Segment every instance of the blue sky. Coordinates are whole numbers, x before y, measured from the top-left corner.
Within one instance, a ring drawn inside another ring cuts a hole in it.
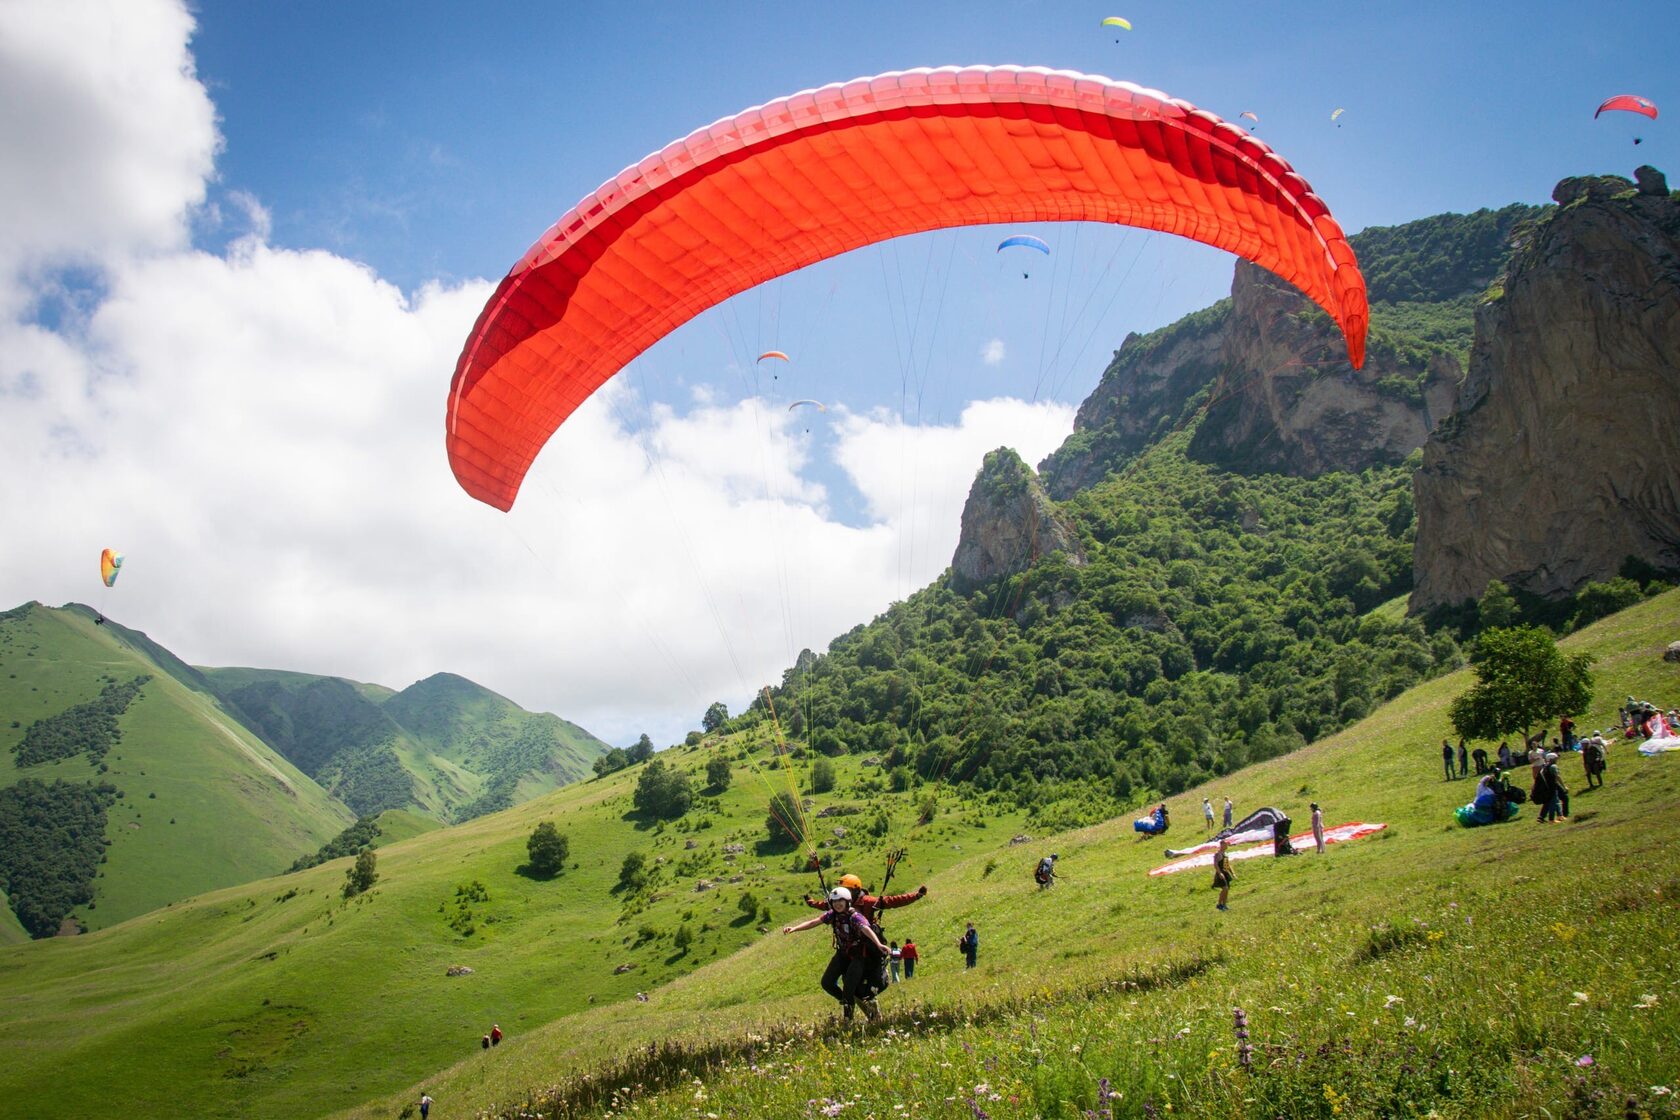
[[[709,121],[801,88],[892,69],[953,63],[1019,63],[1080,69],[1157,87],[1229,118],[1250,109],[1262,116],[1260,135],[1296,164],[1350,230],[1454,210],[1545,200],[1559,176],[1587,171],[1631,172],[1636,157],[1660,162],[1675,149],[1668,124],[1591,119],[1601,97],[1627,89],[1676,104],[1677,6],[1630,3],[1590,14],[1566,4],[1191,3],[1162,0],[1103,3],[1040,2],[855,4],[842,9],[792,4],[502,4],[471,18],[454,4],[214,4],[202,10],[194,54],[223,120],[220,190],[247,190],[270,210],[277,244],[326,248],[365,262],[400,286],[499,275],[570,203],[639,157]],[[1058,251],[1028,285],[991,253],[997,230],[931,235],[861,252],[751,294],[687,327],[639,363],[641,402],[682,402],[693,382],[715,382],[721,392],[838,401],[857,411],[879,406],[946,421],[968,400],[1003,392],[1079,402],[1127,331],[1152,329],[1225,294],[1231,263],[1224,255],[1158,235],[1088,228],[1040,231]],[[861,497],[821,459],[811,467],[850,523],[867,520]],[[797,356],[769,385],[750,359],[771,346]],[[1129,35],[1098,27],[1109,13],[1133,20]],[[993,338],[1005,344],[995,365],[974,360]]]
[[[471,502],[449,476],[441,439],[445,396],[457,353],[494,280],[574,201],[622,168],[700,125],[803,88],[915,65],[1012,63],[1071,68],[1154,86],[1226,117],[1258,112],[1261,136],[1298,167],[1350,231],[1439,212],[1544,200],[1563,175],[1675,166],[1680,5],[1646,2],[1593,10],[1560,4],[1130,3],[650,5],[220,2],[189,9],[183,0],[13,0],[0,11],[0,361],[0,502],[16,531],[0,546],[0,602],[85,600],[100,547],[129,554],[109,610],[194,662],[328,672],[397,686],[448,669],[620,741],[678,739],[714,698],[738,706],[791,662],[924,585],[949,563],[964,495],[984,452],[1006,442],[1034,462],[1064,439],[1078,405],[1128,331],[1154,329],[1227,293],[1233,264],[1224,254],[1166,236],[1093,225],[1037,226],[1055,252],[997,254],[998,228],[940,232],[866,248],[746,293],[674,331],[575,415],[545,449],[511,515]],[[1617,91],[1652,96],[1671,116],[1592,120],[1597,102]],[[1119,40],[1098,26],[1111,13],[1135,23]],[[829,413],[785,411],[799,397],[827,401]],[[795,357],[786,367],[752,360],[773,346]]]

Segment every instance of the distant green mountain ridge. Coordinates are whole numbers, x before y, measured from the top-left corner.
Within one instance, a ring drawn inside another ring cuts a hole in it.
[[[455,674],[437,673],[400,691],[331,676],[248,668],[200,668],[201,675],[277,749],[363,817],[389,809],[414,808],[442,820],[463,820],[511,806],[591,773],[592,760],[611,748],[581,727],[547,713],[530,713],[506,698]]]

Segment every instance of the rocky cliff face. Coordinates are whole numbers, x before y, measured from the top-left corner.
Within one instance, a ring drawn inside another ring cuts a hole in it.
[[[1071,524],[1057,512],[1037,477],[1012,449],[1000,448],[987,454],[971,489],[963,510],[961,535],[952,562],[954,588],[964,593],[998,578],[1025,570],[1042,557],[1060,550],[1077,564],[1085,561]]]
[[[1470,342],[1473,301],[1502,269],[1510,232],[1541,214],[1538,208],[1515,205],[1466,215],[1451,214],[1361,232],[1352,239],[1370,288],[1373,318],[1366,369],[1356,372],[1346,364],[1344,344],[1330,321],[1291,286],[1245,261],[1237,264],[1230,298],[1147,336],[1129,335],[1078,414],[1073,436],[1040,465],[1048,492],[1059,500],[1095,484],[1163,435],[1201,420],[1190,447],[1191,457],[1250,473],[1269,471],[1308,476],[1402,461],[1452,409]]]
[[[1661,568],[1680,568],[1680,202],[1655,170],[1641,168],[1639,186],[1617,177],[1565,179],[1553,194],[1560,207],[1513,253],[1501,292],[1478,309],[1474,347],[1455,415],[1428,441],[1415,485],[1418,525],[1412,610],[1419,611],[1480,596],[1493,578],[1542,596],[1562,595],[1617,572],[1629,556]]]
[[[1224,375],[1190,444],[1191,457],[1247,472],[1273,472],[1310,477],[1333,471],[1357,471],[1376,464],[1399,462],[1423,443],[1436,422],[1449,412],[1463,369],[1446,348],[1410,349],[1385,344],[1380,327],[1375,328],[1365,368],[1355,372],[1346,361],[1345,344],[1330,322],[1293,287],[1256,266],[1239,261],[1233,286],[1233,311],[1222,350]]]

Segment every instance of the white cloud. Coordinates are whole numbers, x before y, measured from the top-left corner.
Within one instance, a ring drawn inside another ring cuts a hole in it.
[[[20,22],[50,59],[31,82],[5,74],[0,89],[43,110],[52,98],[104,107],[100,123],[39,151],[62,180],[75,168],[100,184],[80,200],[23,187],[0,219],[0,276],[20,277],[57,263],[94,262],[105,289],[86,317],[56,331],[0,314],[0,500],[10,530],[0,549],[0,607],[28,599],[93,602],[199,664],[246,664],[334,673],[399,686],[438,670],[458,671],[531,707],[551,709],[622,742],[644,728],[665,739],[692,725],[713,698],[738,706],[790,663],[936,576],[950,562],[964,496],[985,450],[1007,443],[1035,462],[1071,430],[1071,408],[1004,400],[972,403],[954,425],[916,427],[891,414],[832,412],[836,459],[863,497],[869,524],[849,527],[830,514],[802,421],[774,404],[695,393],[690,412],[640,400],[619,381],[583,405],[541,455],[511,515],[471,502],[454,483],[443,452],[443,400],[459,346],[491,287],[484,281],[405,294],[363,266],[330,253],[271,247],[260,201],[236,198],[252,232],[221,256],[189,248],[185,224],[211,170],[212,116],[183,49],[191,22],[174,7],[132,29],[134,49],[83,58],[60,42],[90,22],[75,8],[56,33],[38,8],[7,8],[0,43],[15,42]],[[125,113],[107,93],[105,65],[135,68],[145,112]],[[95,581],[95,559],[104,545],[127,552],[122,580],[108,593]]]
[[[203,200],[218,143],[212,103],[196,77],[187,44],[193,21],[180,4],[165,0],[127,0],[115,4],[84,0],[11,0],[0,9],[0,171],[0,311],[14,310],[23,293],[16,285],[20,272],[34,272],[49,265],[85,265],[132,252],[185,244],[185,214]]]
[[[981,359],[987,366],[997,366],[1002,364],[1006,356],[1006,349],[1004,341],[1000,338],[993,338],[984,344],[980,352]]]

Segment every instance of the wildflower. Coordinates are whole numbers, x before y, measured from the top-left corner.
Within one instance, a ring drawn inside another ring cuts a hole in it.
[[[1589,1054],[1576,1059],[1574,1065],[1584,1068],[1593,1066],[1595,1064],[1592,1056]]]
[[[1634,1009],[1639,1010],[1644,1010],[1656,1007],[1658,1003],[1658,995],[1650,993],[1645,993],[1640,997],[1640,1002],[1634,1005]]]
[[[1384,1005],[1385,1009],[1393,1007],[1397,1004],[1401,1004],[1405,1002],[1403,998],[1396,995],[1391,994],[1386,997]]]
[[[1666,1086],[1651,1086],[1649,1091],[1655,1096],[1665,1096],[1671,1094],[1672,1090]]]
[[[1572,992],[1573,998],[1573,1004],[1580,1005],[1589,1002],[1589,997],[1587,993],[1579,991]]]

